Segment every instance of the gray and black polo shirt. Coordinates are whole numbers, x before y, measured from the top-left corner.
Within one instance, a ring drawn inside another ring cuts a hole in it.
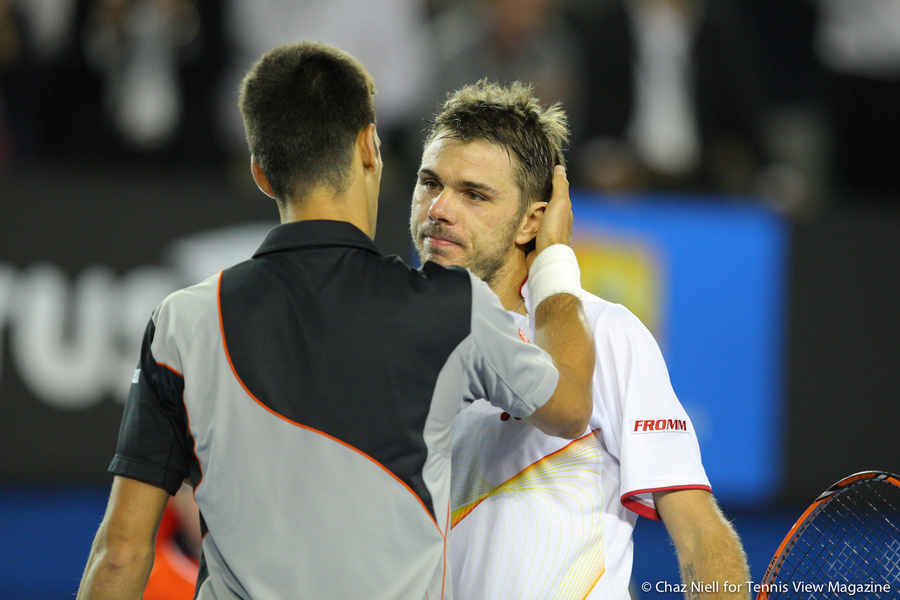
[[[170,296],[156,309],[146,330],[139,367],[126,405],[111,472],[159,485],[174,495],[184,478],[192,480],[205,531],[197,599],[445,599],[451,596],[445,555],[449,516],[451,423],[466,401],[485,397],[514,416],[525,417],[544,404],[555,389],[559,376],[545,352],[520,340],[517,327],[488,286],[464,270],[428,263],[418,270],[379,254],[371,240],[352,224],[332,221],[303,221],[274,227],[253,258]]]

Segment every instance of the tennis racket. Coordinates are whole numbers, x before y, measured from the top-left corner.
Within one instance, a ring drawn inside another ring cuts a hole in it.
[[[870,471],[855,474],[839,481],[818,497],[799,519],[782,542],[769,565],[758,591],[757,600],[879,599],[900,599],[900,477],[886,472]]]

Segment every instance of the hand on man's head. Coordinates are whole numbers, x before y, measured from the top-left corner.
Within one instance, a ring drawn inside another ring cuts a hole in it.
[[[555,244],[562,244],[571,245],[572,241],[574,219],[571,201],[569,195],[569,184],[564,167],[557,165],[554,169],[552,180],[552,191],[550,203],[544,203],[543,214],[540,229],[535,239],[536,249],[526,257],[529,270],[537,255],[544,249]]]

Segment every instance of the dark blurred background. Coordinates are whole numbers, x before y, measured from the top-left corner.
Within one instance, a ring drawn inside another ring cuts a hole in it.
[[[868,469],[900,471],[900,450],[890,423],[900,422],[900,310],[900,186],[894,170],[900,162],[900,6],[895,0],[479,0],[0,0],[0,449],[0,599],[39,600],[72,596],[105,504],[119,419],[147,317],[164,295],[249,256],[278,217],[272,202],[253,187],[237,104],[239,79],[256,58],[274,45],[307,38],[330,42],[358,56],[376,79],[378,127],[386,155],[377,240],[382,251],[412,259],[408,237],[408,209],[426,121],[449,90],[481,78],[530,81],[544,103],[562,102],[574,130],[567,156],[576,212],[576,242],[587,289],[630,306],[660,339],[676,389],[696,424],[714,491],[743,536],[757,581],[787,528],[817,493],[847,474]],[[636,536],[635,582],[678,581],[674,558],[661,525],[641,521]]]

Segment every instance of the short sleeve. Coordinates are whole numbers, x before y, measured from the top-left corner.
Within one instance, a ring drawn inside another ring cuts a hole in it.
[[[145,332],[140,358],[126,403],[120,427],[115,457],[108,468],[110,472],[163,487],[172,495],[176,493],[182,482],[188,475],[188,434],[183,402],[184,380],[183,375],[167,365],[159,363],[154,359],[153,348],[156,330],[152,319]]]
[[[559,374],[550,357],[544,350],[523,340],[512,316],[505,310],[497,297],[483,281],[470,274],[472,281],[472,305],[471,346],[469,358],[466,362],[467,382],[464,392],[467,399],[484,398],[516,417],[527,417],[547,402],[556,389],[559,379]]]
[[[598,361],[595,367],[595,381],[601,393],[610,397],[617,419],[612,419],[613,432],[603,432],[614,435],[621,467],[621,503],[639,515],[659,519],[652,497],[652,492],[679,489],[711,489],[702,464],[698,441],[691,421],[673,390],[664,358],[653,336],[635,316],[620,305],[611,305],[597,321],[594,332]]]

